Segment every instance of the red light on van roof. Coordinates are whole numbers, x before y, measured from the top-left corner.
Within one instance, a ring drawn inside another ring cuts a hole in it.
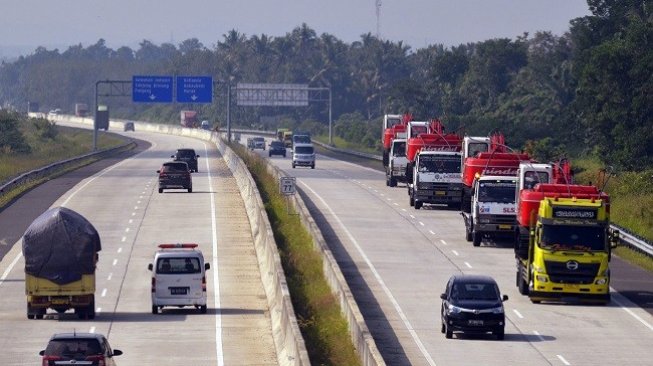
[[[191,243],[178,243],[174,244],[159,244],[158,247],[162,249],[184,248],[197,248],[199,244]]]

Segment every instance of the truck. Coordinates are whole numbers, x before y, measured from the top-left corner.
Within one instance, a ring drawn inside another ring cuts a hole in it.
[[[531,162],[529,155],[524,153],[512,152],[505,144],[505,139],[501,133],[495,133],[488,137],[466,137],[463,139],[462,162],[462,199],[461,212],[468,214],[472,212],[472,199],[474,183],[476,178],[484,175],[503,176],[517,176],[520,162]]]
[[[180,115],[180,123],[182,127],[193,128],[197,128],[198,126],[198,115],[197,111],[189,110],[181,110]]]
[[[289,131],[289,129],[287,128],[278,128],[276,132],[276,135],[278,140],[283,142],[284,136],[284,132]]]
[[[492,237],[503,237],[512,239],[516,225],[516,190],[518,177],[514,176],[486,176],[480,176],[474,180],[472,199],[472,213],[461,212],[465,225],[466,240],[472,242],[475,247],[480,246],[483,237],[487,236]]]
[[[611,251],[619,242],[619,232],[610,228],[610,200],[607,194],[595,186],[586,185],[548,183],[537,183],[530,188],[526,187],[520,190],[517,200],[517,228],[515,232],[516,284],[520,293],[528,296],[533,303],[544,301],[565,302],[569,300],[606,304],[610,302],[610,275],[609,262],[611,258]]]
[[[76,103],[75,106],[75,115],[78,117],[86,117],[88,114],[88,105],[85,103]]]
[[[406,123],[413,118],[410,114],[401,115],[397,114],[387,114],[383,116],[382,133],[381,139],[383,148],[382,159],[384,167],[388,166],[390,150],[392,145],[392,141],[394,138],[398,138],[397,133],[400,132],[405,132],[406,128]]]
[[[386,186],[395,187],[398,182],[406,182],[406,174],[405,172],[407,164],[406,151],[406,146],[407,140],[404,138],[394,138],[392,141],[388,159],[388,166],[385,167],[386,179]]]
[[[91,223],[78,213],[65,207],[56,207],[48,210],[35,219],[25,231],[22,241],[22,252],[25,259],[25,290],[27,301],[27,319],[42,319],[49,308],[61,314],[72,308],[79,319],[93,319],[95,315],[96,266],[101,245],[98,233]]]
[[[443,125],[440,120],[434,119],[427,125],[410,126],[407,134],[411,135],[407,143],[407,186],[409,198],[409,204],[418,210],[425,204],[445,204],[451,207],[459,207],[462,197],[462,184],[460,179],[461,149],[462,138],[458,135],[453,133],[445,134]],[[420,132],[422,127],[426,127],[426,132]]]
[[[293,146],[293,139],[292,141],[293,136],[293,132],[289,130],[283,132],[283,141],[285,146],[288,147],[292,148]]]

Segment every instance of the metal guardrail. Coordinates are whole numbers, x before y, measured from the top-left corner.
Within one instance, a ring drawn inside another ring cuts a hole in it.
[[[637,235],[630,232],[626,229],[617,225],[610,225],[614,229],[619,230],[620,238],[621,242],[632,249],[647,255],[650,257],[653,257],[653,244],[645,239]]]

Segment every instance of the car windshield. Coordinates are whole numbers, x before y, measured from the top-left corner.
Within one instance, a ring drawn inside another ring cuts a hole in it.
[[[479,184],[478,202],[483,202],[515,203],[516,193],[516,182],[508,182],[486,181]]]
[[[419,166],[418,168],[419,172],[444,173],[460,173],[461,169],[460,168],[461,162],[459,157],[453,156],[445,156],[447,157],[432,155],[424,155],[419,157]]]
[[[572,225],[562,225],[546,224],[542,226],[541,235],[540,247],[550,250],[567,250],[590,251],[600,251],[605,250],[606,243],[605,228],[599,225],[588,226]]]
[[[100,344],[97,339],[81,339],[78,338],[74,339],[54,339],[49,342],[45,351],[45,355],[52,356],[58,356],[70,359],[82,360],[89,356],[103,354]]]
[[[177,156],[180,157],[195,157],[196,153],[192,150],[178,150],[177,152]]]
[[[260,137],[256,137],[252,139],[254,140],[252,141],[259,142],[264,142],[264,138]]]
[[[499,300],[499,292],[497,286],[491,283],[455,283],[452,288],[451,297],[456,300]]]
[[[195,257],[168,257],[164,258],[159,258],[157,265],[157,273],[164,274],[185,274],[200,273],[201,271],[199,258]]]
[[[174,164],[164,165],[163,167],[163,171],[166,172],[184,172],[188,171],[188,167],[185,162],[182,164]]]
[[[314,151],[312,146],[297,146],[295,149],[295,153],[298,154],[313,154]]]

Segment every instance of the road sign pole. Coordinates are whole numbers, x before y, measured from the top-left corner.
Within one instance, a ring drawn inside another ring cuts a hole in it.
[[[333,147],[332,134],[332,100],[331,89],[329,86],[328,90],[329,94],[328,108],[329,122],[329,145]]]
[[[230,80],[228,80],[227,83],[227,141],[231,143],[231,89]]]
[[[101,81],[97,81],[95,84],[95,99],[94,112],[93,133],[93,151],[97,151],[97,138],[98,130],[97,125],[98,113],[98,86],[100,82]]]

